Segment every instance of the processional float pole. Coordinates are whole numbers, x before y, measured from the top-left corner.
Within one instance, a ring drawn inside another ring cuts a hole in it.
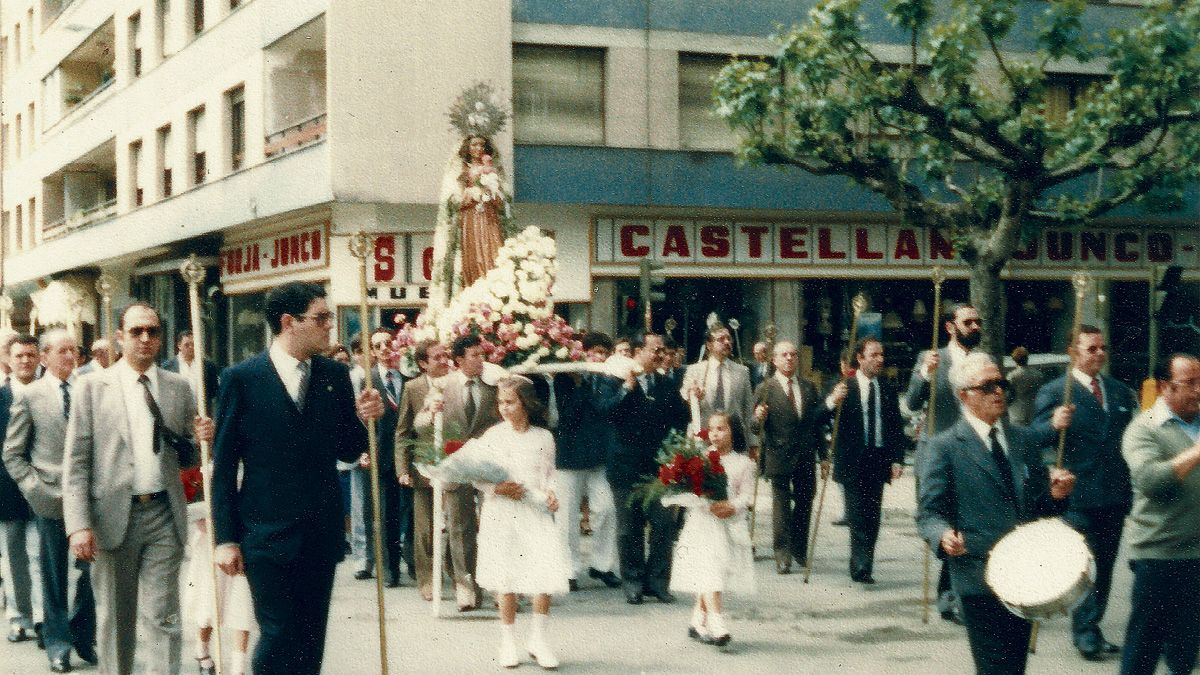
[[[932,333],[930,353],[936,355],[938,350],[942,300],[941,296],[942,286],[946,278],[944,269],[940,266],[934,266],[931,276],[934,288],[934,296],[932,318]],[[924,547],[923,562],[922,605],[922,623],[928,624],[930,619],[931,550],[927,542]],[[927,439],[931,439],[936,428],[937,367],[930,371],[929,378],[930,388],[925,423]],[[916,478],[919,500],[919,473]]]

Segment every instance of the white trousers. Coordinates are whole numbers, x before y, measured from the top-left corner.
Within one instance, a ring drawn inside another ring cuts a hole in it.
[[[613,495],[603,467],[582,470],[556,469],[556,493],[560,506],[555,515],[555,521],[561,536],[569,549],[573,578],[577,578],[584,569],[580,548],[580,535],[581,505],[584,495],[589,501],[589,520],[592,531],[591,542],[590,566],[600,572],[612,572],[616,566],[616,521]]]

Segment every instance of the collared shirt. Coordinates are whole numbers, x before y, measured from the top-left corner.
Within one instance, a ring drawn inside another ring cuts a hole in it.
[[[704,384],[705,388],[704,397],[710,403],[716,400],[716,390],[718,378],[722,385],[723,392],[722,396],[726,406],[730,403],[731,370],[728,365],[728,359],[723,361],[710,357],[705,364]]]
[[[1150,420],[1156,425],[1161,427],[1170,424],[1175,424],[1194,442],[1200,440],[1200,415],[1196,416],[1189,424],[1167,406],[1165,400],[1159,397],[1149,411]]]
[[[44,378],[54,382],[54,387],[58,395],[60,407],[63,407],[65,403],[65,397],[62,386],[64,381],[58,378],[48,371],[44,374]],[[75,379],[73,374],[67,377],[66,383],[72,386]]]
[[[1092,393],[1092,381],[1095,380],[1098,384],[1100,389],[1103,402],[1103,409],[1108,411],[1108,395],[1102,379],[1098,376],[1094,377],[1085,373],[1077,368],[1073,368],[1072,373],[1073,377],[1090,393]]]
[[[803,409],[802,392],[797,374],[794,373],[791,377],[786,376],[780,371],[776,371],[774,375],[775,379],[779,383],[785,394],[787,393],[789,380],[791,381],[795,397],[795,411],[798,416]]]
[[[298,399],[302,376],[299,367],[301,361],[286,352],[278,341],[273,341],[269,351],[270,360],[280,377],[288,394],[294,402]],[[311,360],[304,361],[311,367]]]
[[[122,359],[116,365],[128,419],[133,465],[132,494],[149,494],[163,491],[165,487],[162,474],[161,457],[154,452],[155,421],[145,398],[145,388],[138,382],[140,374],[131,367],[127,359]],[[160,401],[157,366],[152,365],[144,372],[148,379],[150,390],[156,401]]]
[[[875,431],[875,439],[869,439],[869,444],[878,447],[883,447],[882,419],[881,410],[882,406],[881,395],[877,378],[867,378],[859,368],[855,373],[858,383],[862,413],[862,421],[864,429],[864,435],[870,427],[867,417],[868,413],[868,402],[871,389],[875,388],[876,399],[874,427]]]
[[[949,341],[946,347],[949,358],[949,363],[943,364],[939,364],[939,369],[946,368],[947,370],[955,364],[968,356],[970,352],[962,346],[957,341]],[[923,366],[920,371],[921,377],[928,382],[930,375]]]
[[[474,404],[475,410],[478,411],[480,401],[482,381],[480,377],[470,378],[461,371],[454,371],[455,377],[459,378],[459,381],[463,388],[464,396],[471,396]],[[470,387],[466,386],[469,380],[475,380],[475,385]],[[464,406],[466,402],[464,397]]]
[[[1008,445],[1003,425],[998,422],[993,425],[986,423],[975,416],[964,406],[962,410],[963,419],[965,419],[980,438],[985,448],[990,454],[991,450],[991,444],[990,433],[994,427],[997,432],[997,439],[1002,449],[1006,456],[1011,456]]]

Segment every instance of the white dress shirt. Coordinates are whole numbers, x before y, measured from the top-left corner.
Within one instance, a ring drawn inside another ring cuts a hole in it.
[[[300,361],[286,352],[278,341],[273,341],[269,351],[269,357],[280,378],[283,383],[288,394],[294,402],[298,401],[302,375],[299,369]],[[311,367],[310,359],[305,362]]]
[[[1072,371],[1073,376],[1091,395],[1092,391],[1092,381],[1095,379],[1100,389],[1103,402],[1103,409],[1108,411],[1108,396],[1102,378],[1090,376],[1076,367]]]
[[[65,396],[62,388],[63,380],[61,380],[48,371],[47,371],[43,377],[48,380],[54,382],[54,387],[59,399],[60,409],[65,403]],[[66,383],[73,386],[74,378],[73,374],[68,377]]]
[[[717,383],[720,378],[723,391],[723,398],[726,408],[731,404],[731,384],[732,372],[728,365],[728,360],[721,361],[712,358],[707,360],[704,383],[705,387],[705,400],[711,405],[716,399]]]
[[[165,490],[160,455],[154,452],[155,421],[146,400],[143,385],[138,382],[140,374],[131,367],[127,359],[121,359],[116,365],[128,419],[133,465],[133,495],[157,493]],[[152,365],[145,373],[149,381],[150,390],[156,401],[160,400],[158,384],[158,367]]]
[[[881,410],[882,406],[881,395],[877,378],[867,378],[859,368],[854,375],[857,379],[862,413],[862,420],[864,432],[864,438],[867,431],[870,427],[867,417],[868,413],[868,400],[871,389],[875,388],[876,401],[874,426],[875,432],[875,439],[867,439],[869,447],[883,447],[882,418]]]
[[[962,416],[970,425],[980,438],[984,446],[990,457],[991,451],[991,444],[990,433],[994,427],[997,432],[997,439],[1002,449],[1006,456],[1011,457],[1003,425],[998,422],[993,426],[981,420],[975,416],[964,406],[962,409]]]

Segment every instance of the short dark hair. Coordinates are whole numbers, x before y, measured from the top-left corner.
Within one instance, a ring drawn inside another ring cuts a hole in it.
[[[642,348],[645,346],[646,338],[658,336],[658,334],[651,332],[640,332],[633,334],[628,340],[632,350],[637,350]]]
[[[976,309],[972,304],[965,302],[950,301],[945,304],[943,308],[943,322],[954,322],[959,311],[966,309]]]
[[[613,351],[614,345],[613,340],[605,333],[597,331],[592,331],[587,333],[582,337],[581,342],[583,350],[586,351],[596,347],[602,347],[609,351]]]
[[[1028,350],[1022,346],[1018,346],[1012,351],[1010,356],[1017,365],[1023,367],[1028,364],[1029,354]]]
[[[858,340],[854,348],[853,355],[856,360],[862,357],[867,346],[872,343],[879,343],[882,347],[882,341],[875,337],[865,337]]]
[[[1078,329],[1072,333],[1069,345],[1069,348],[1074,348],[1078,343],[1080,336],[1085,334],[1104,335],[1100,328],[1090,324],[1083,323],[1079,325]]]
[[[431,347],[440,344],[437,340],[427,339],[421,341],[416,344],[413,352],[415,361],[419,364],[423,362],[428,362],[429,358],[429,351]]]
[[[176,336],[175,343],[176,349],[181,344],[184,338],[193,336],[193,331],[189,329],[185,329],[178,332]]]
[[[273,335],[278,335],[282,329],[281,321],[284,314],[295,316],[303,315],[315,299],[326,298],[326,293],[323,287],[317,284],[304,282],[289,282],[272,289],[268,294],[265,301],[267,321]]]
[[[475,335],[463,335],[453,341],[451,348],[452,357],[456,359],[464,357],[467,350],[471,348],[482,344],[481,338]]]
[[[719,321],[718,321],[707,328],[705,335],[705,343],[708,344],[721,332],[730,332],[732,337],[732,334],[729,327]]]
[[[143,308],[153,312],[161,326],[161,316],[156,308],[144,301],[140,300],[134,300],[123,307],[120,313],[119,318],[118,328],[122,330],[125,328],[125,319],[130,310],[137,308]]]
[[[1170,353],[1165,359],[1160,359],[1156,364],[1154,371],[1154,378],[1159,382],[1169,382],[1172,377],[1173,365],[1176,360],[1190,360],[1195,361],[1200,360],[1196,355],[1186,352],[1179,351]]]
[[[32,346],[37,350],[39,347],[39,339],[29,334],[22,333],[17,335],[16,337],[12,342],[10,346],[21,345]]]

